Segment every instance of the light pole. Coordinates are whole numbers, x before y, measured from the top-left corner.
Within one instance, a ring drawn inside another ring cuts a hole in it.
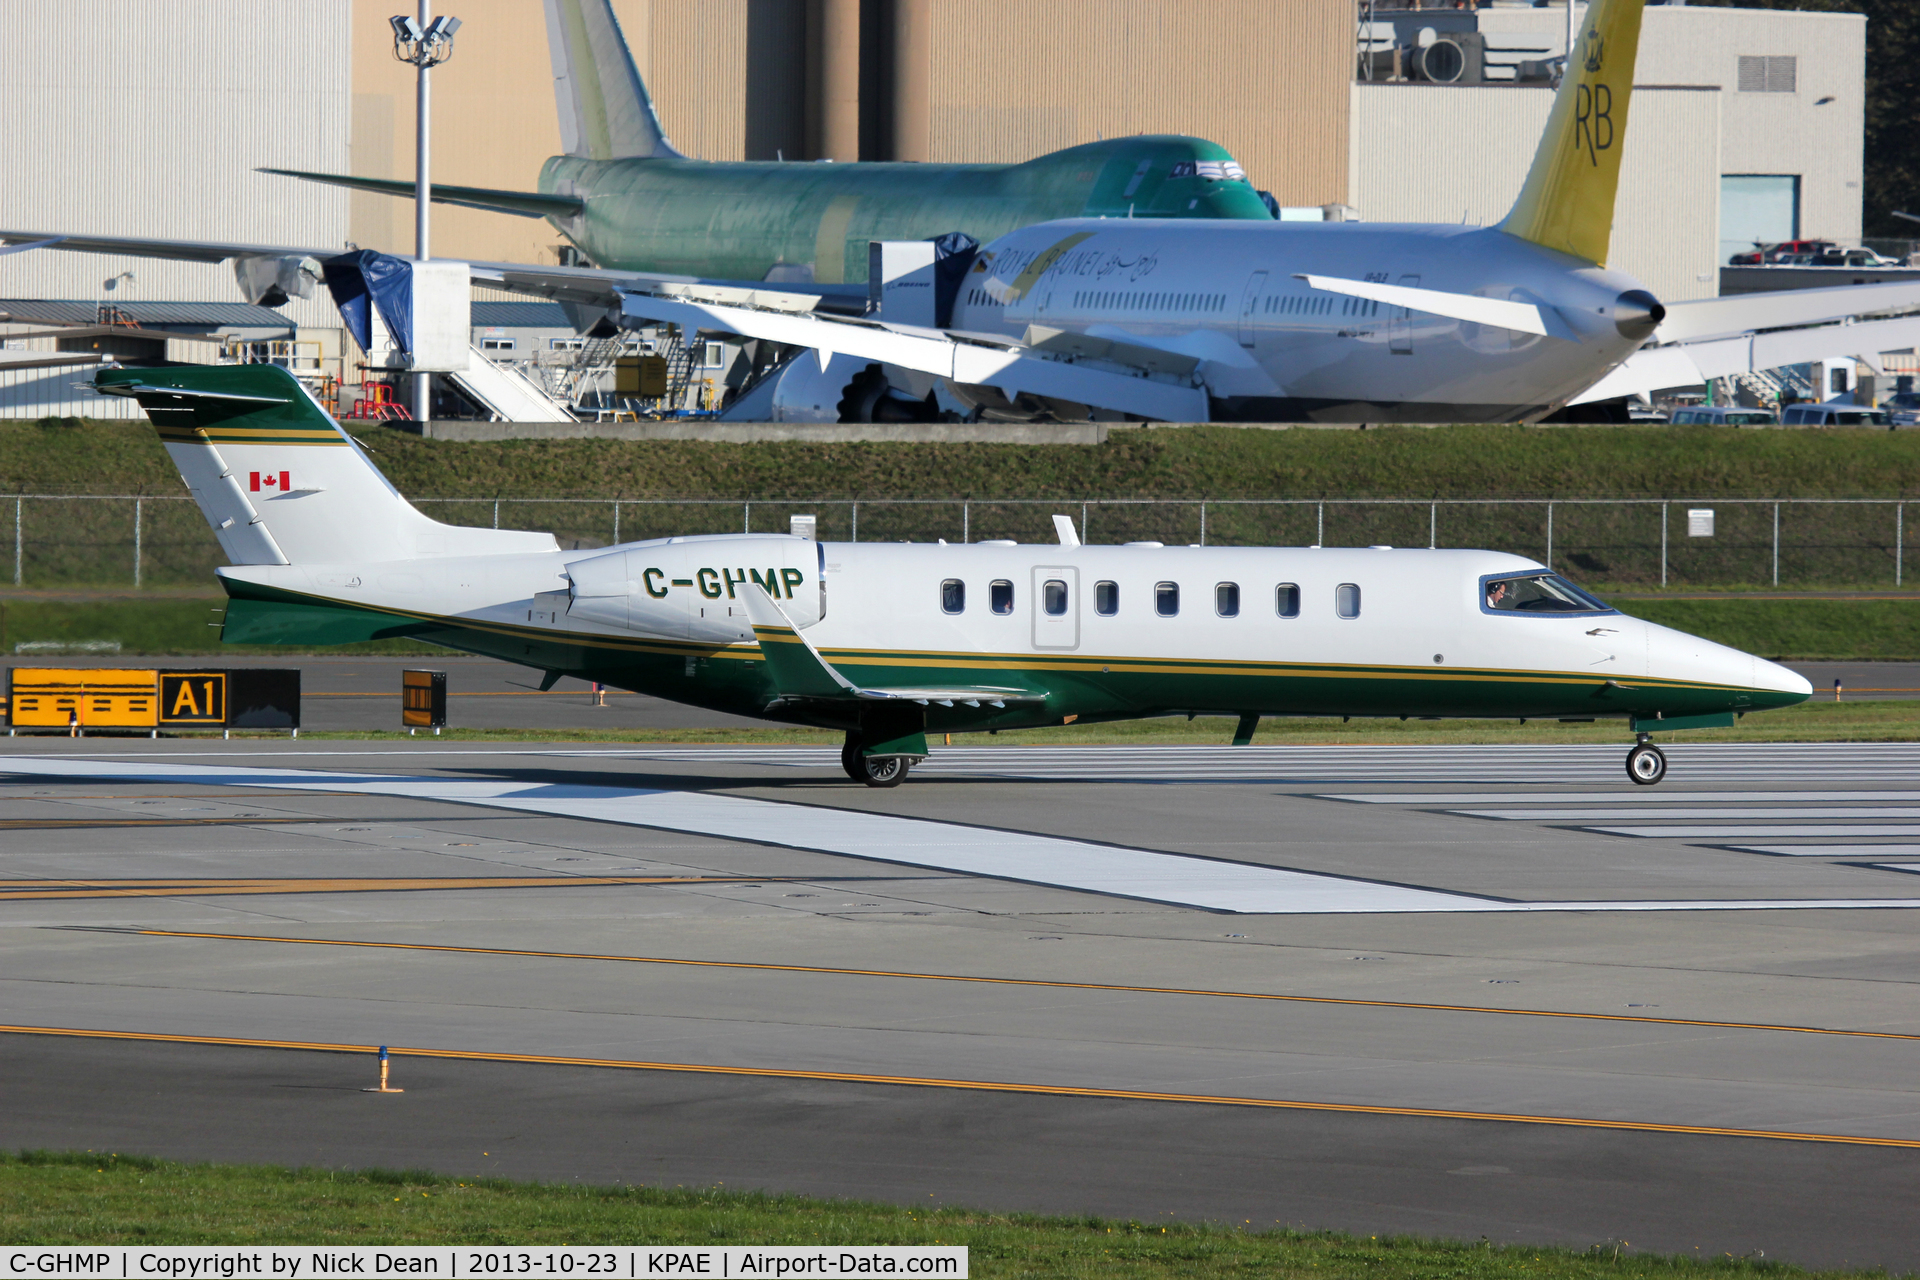
[[[430,69],[452,57],[453,37],[462,22],[453,16],[429,17],[430,0],[419,0],[418,16],[396,15],[389,20],[394,32],[394,57],[417,67],[416,117],[416,259],[422,262],[429,260],[430,154]],[[414,373],[414,417],[424,423],[430,416],[430,372]]]

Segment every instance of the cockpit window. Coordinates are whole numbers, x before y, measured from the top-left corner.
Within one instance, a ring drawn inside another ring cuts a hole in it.
[[[1530,613],[1582,613],[1613,612],[1612,608],[1556,574],[1544,573],[1491,577],[1482,580],[1483,604],[1489,611]]]

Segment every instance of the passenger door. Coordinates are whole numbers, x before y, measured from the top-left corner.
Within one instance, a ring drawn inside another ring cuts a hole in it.
[[[1036,649],[1069,650],[1077,648],[1079,600],[1077,569],[1070,566],[1043,566],[1032,569],[1033,644]]]
[[[1256,339],[1255,315],[1270,274],[1264,270],[1252,274],[1245,287],[1239,318],[1239,342],[1243,347],[1254,348]]]
[[[1413,348],[1411,309],[1406,307],[1397,307],[1392,310],[1389,321],[1390,348],[1391,354],[1412,354]],[[1402,275],[1398,282],[1401,287],[1417,288],[1421,285],[1421,276],[1417,274]]]

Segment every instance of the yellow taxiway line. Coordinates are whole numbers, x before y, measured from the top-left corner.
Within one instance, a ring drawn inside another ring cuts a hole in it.
[[[125,931],[137,935],[297,945],[352,947],[528,958],[728,969],[1083,990],[1106,992],[1188,996],[1359,1007],[1585,1020],[1903,1040],[1920,1040],[1920,1034],[1791,1025],[1554,1010],[1346,998],[1214,989],[1202,989],[818,966],[528,950],[359,940],[241,935],[208,932],[137,929]],[[740,883],[776,883],[779,878],[739,879]]]
[[[389,1055],[528,1065],[549,1065],[933,1088],[1031,1095],[1230,1106],[1261,1109],[1500,1122],[1622,1131],[1920,1149],[1920,1140],[1848,1135],[1668,1124],[1642,1121],[1258,1098],[997,1081],[898,1076],[867,1073],[748,1067],[403,1047],[387,1047]],[[0,1033],[344,1053],[375,1053],[379,1046],[69,1028],[0,1025]]]
[[[644,885],[696,885],[786,883],[785,879],[761,877],[577,876],[543,876],[539,877],[349,878],[305,879],[282,878],[179,880],[0,880],[0,902],[50,899],[256,895],[271,894],[343,893]]]

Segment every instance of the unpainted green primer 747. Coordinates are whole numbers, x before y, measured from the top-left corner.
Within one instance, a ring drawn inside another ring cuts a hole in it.
[[[1272,219],[1268,206],[1224,147],[1201,138],[1147,134],[1085,143],[1017,164],[854,163],[758,161],[710,162],[685,157],[668,142],[607,0],[547,0],[547,17],[564,151],[546,162],[533,193],[433,184],[432,200],[546,219],[600,268],[731,280],[854,285],[866,282],[868,241],[927,239],[959,231],[984,243],[1025,225],[1072,217]],[[410,182],[268,169],[333,185],[411,198],[416,188]]]

